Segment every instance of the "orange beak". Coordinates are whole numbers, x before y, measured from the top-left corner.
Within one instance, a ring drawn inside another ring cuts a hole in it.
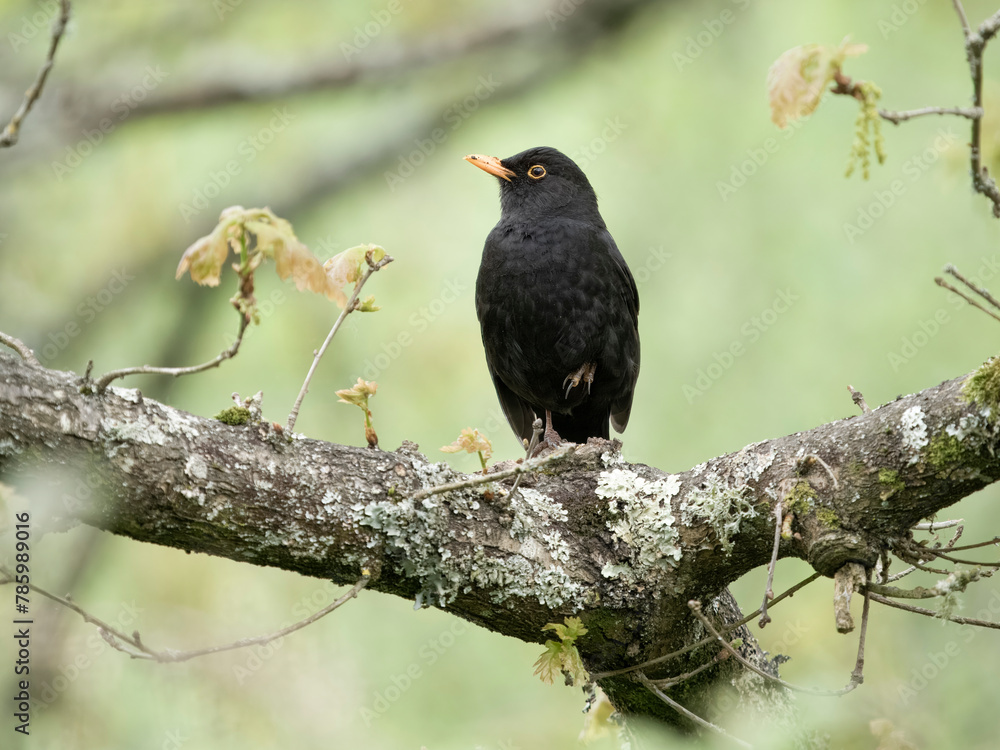
[[[477,154],[471,154],[464,157],[465,160],[483,170],[497,177],[510,182],[512,177],[515,176],[515,172],[503,166],[499,158],[492,156]]]

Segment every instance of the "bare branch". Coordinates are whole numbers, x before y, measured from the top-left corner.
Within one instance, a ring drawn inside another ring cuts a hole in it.
[[[0,147],[10,147],[16,144],[19,137],[21,122],[30,111],[41,94],[49,73],[53,66],[55,53],[64,34],[70,17],[70,0],[60,0],[60,13],[53,23],[51,35],[51,40],[47,56],[32,86],[26,91],[24,100],[0,135]]]
[[[971,31],[964,8],[960,0],[953,0],[953,5],[958,16],[962,29],[964,37],[967,41],[971,34]]]
[[[881,118],[897,125],[905,121],[918,117],[929,115],[953,115],[974,120],[983,117],[984,112],[981,107],[950,107],[928,106],[923,108],[901,111],[893,111],[880,109],[878,112]]]
[[[40,365],[40,363],[33,353],[31,349],[18,339],[0,331],[0,343],[4,344],[17,352],[25,362],[35,365]]]
[[[177,377],[201,372],[220,365],[224,361],[230,359],[237,354],[249,323],[247,317],[241,313],[238,333],[233,344],[211,360],[201,364],[188,367],[168,367],[144,366],[125,368],[108,372],[95,382],[94,388],[97,393],[103,392],[111,382],[117,379],[136,374],[159,374]]]
[[[996,537],[983,542],[966,545],[954,546],[949,545],[949,549],[952,551],[960,551],[967,550],[1000,544],[1000,537]]]
[[[935,283],[944,288],[950,291],[963,299],[971,305],[979,309],[1000,322],[1000,316],[987,308],[960,290],[950,284],[941,277],[935,277]]]
[[[321,359],[346,317],[357,308],[359,295],[364,285],[372,274],[394,260],[392,256],[386,255],[377,262],[373,262],[371,249],[366,254],[367,267],[360,279],[356,282],[353,292],[334,324],[319,350],[315,353],[314,358],[288,418],[286,428],[289,433],[293,431],[303,399],[308,391],[308,387],[314,373]]]
[[[417,501],[436,495],[494,482],[514,476],[519,477],[524,474],[534,472],[557,461],[574,452],[578,446],[571,443],[565,445],[546,455],[537,458],[525,460],[511,468],[493,472],[486,475],[477,474],[469,478],[456,482],[442,484],[419,491],[413,495],[413,500]]]
[[[871,599],[884,605],[925,616],[946,620],[960,624],[964,624],[994,629],[1000,629],[1000,622],[995,622],[978,619],[947,615],[924,608],[900,602],[881,596],[873,591],[870,595]]]
[[[856,406],[857,406],[861,409],[862,413],[869,413],[871,410],[864,398],[863,394],[859,391],[855,390],[852,385],[848,385],[848,389],[851,394],[852,400]]]
[[[591,675],[594,680],[626,674],[635,671],[651,667],[679,657],[715,640],[715,636],[708,636],[683,648],[641,663],[620,669]],[[820,573],[814,573],[788,589],[777,597],[769,604],[772,609],[784,599],[792,597],[797,591],[811,583],[820,577]],[[724,631],[727,635],[740,627],[747,624],[763,612],[760,608],[737,622],[728,626]]]
[[[780,500],[775,503],[775,532],[771,560],[768,567],[768,574],[765,592],[760,609],[761,615],[758,625],[762,628],[772,621],[767,612],[768,602],[774,598],[773,587],[773,578],[778,556],[781,538],[782,527],[783,505]]]
[[[531,440],[527,444],[524,461],[530,460],[539,443],[543,430],[542,420],[536,417],[532,424],[533,431]],[[514,483],[511,488],[509,497],[512,501],[516,496],[519,485],[524,474],[517,475]],[[484,467],[484,475],[487,474]]]
[[[988,302],[997,309],[1000,310],[1000,303],[986,288],[978,286],[961,274],[953,264],[949,264],[944,267],[944,272],[952,276],[962,282],[970,289]]]
[[[851,684],[859,684],[863,683],[863,673],[866,638],[870,608],[870,595],[866,588],[863,596],[865,596],[862,615],[862,622],[859,637],[859,644],[855,667],[851,677]],[[865,583],[870,582],[872,570],[867,568],[864,572],[864,579]]]
[[[866,586],[867,590],[885,597],[901,599],[926,599],[944,596],[947,592],[937,590],[919,586],[912,589],[906,589],[869,582]]]
[[[852,673],[852,678],[848,685],[838,690],[829,690],[817,689],[794,685],[762,670],[743,657],[712,624],[710,620],[703,614],[701,603],[696,600],[690,600],[687,605],[702,624],[722,646],[744,666],[762,677],[787,689],[812,695],[823,696],[840,696],[852,691],[860,684]],[[863,654],[863,637],[861,641]]]
[[[730,734],[720,727],[695,714],[663,693],[649,678],[640,673],[637,677],[638,681],[642,684],[661,700],[669,706],[698,725],[715,733],[744,748],[753,748],[750,744]]]
[[[940,550],[931,548],[927,551],[935,556],[953,563],[958,564],[994,568],[1000,568],[1000,563],[994,563],[968,560],[954,557]]]
[[[227,644],[186,651],[179,651],[171,649],[153,650],[143,643],[138,630],[129,635],[124,633],[91,614],[67,597],[60,597],[34,584],[28,584],[31,589],[51,600],[77,613],[85,622],[97,626],[102,637],[109,645],[135,659],[143,659],[164,663],[181,662],[210,654],[258,645],[263,645],[288,635],[309,625],[327,615],[355,597],[372,579],[366,574],[346,593],[326,607],[299,621],[274,633],[242,639]],[[3,576],[0,586],[14,581],[14,575],[6,568],[0,565],[0,572]]]

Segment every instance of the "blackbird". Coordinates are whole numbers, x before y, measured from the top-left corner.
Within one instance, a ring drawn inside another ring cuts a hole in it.
[[[583,171],[570,158],[552,147],[535,147],[505,159],[475,154],[464,159],[498,178],[502,217],[487,237],[477,280],[475,299],[488,368],[506,418],[519,440],[530,441],[534,418],[545,416],[545,443],[557,444],[560,439],[582,444],[590,437],[609,438],[609,420],[617,432],[623,432],[628,422],[640,363],[640,347],[637,326],[639,303],[635,281],[598,210],[596,195]]]

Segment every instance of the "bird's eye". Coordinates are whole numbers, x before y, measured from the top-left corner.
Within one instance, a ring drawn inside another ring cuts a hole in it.
[[[546,171],[544,167],[540,165],[533,165],[528,171],[528,176],[536,180],[543,178],[546,174]]]

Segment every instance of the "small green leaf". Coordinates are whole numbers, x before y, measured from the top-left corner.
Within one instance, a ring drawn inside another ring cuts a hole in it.
[[[562,665],[562,651],[563,647],[562,643],[557,641],[547,640],[544,645],[546,650],[534,663],[535,669],[534,674],[539,676],[542,682],[549,684],[553,684],[555,676],[560,673]]]
[[[589,676],[584,666],[575,642],[577,638],[586,634],[587,630],[578,617],[566,617],[563,624],[550,623],[544,626],[542,630],[553,630],[561,641],[546,640],[545,645],[546,650],[535,663],[535,673],[544,682],[552,684],[557,671],[563,675],[567,685],[582,684],[589,680]]]
[[[379,310],[382,308],[375,304],[375,300],[374,295],[371,295],[358,303],[357,310],[360,312],[374,312]]]

